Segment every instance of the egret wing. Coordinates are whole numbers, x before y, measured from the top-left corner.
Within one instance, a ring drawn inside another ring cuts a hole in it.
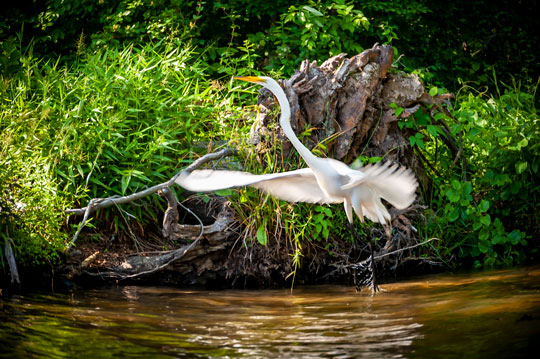
[[[376,164],[367,166],[360,169],[364,176],[360,177],[352,178],[351,181],[341,188],[346,189],[361,186],[369,186],[377,196],[383,198],[395,207],[399,209],[405,208],[411,205],[415,197],[415,193],[418,183],[411,170],[397,165],[393,165],[389,162],[382,164]]]
[[[321,190],[311,169],[306,168],[293,171],[271,174],[255,175],[247,172],[235,171],[207,170],[195,170],[189,174],[180,176],[176,181],[176,183],[188,190],[196,192],[207,192],[236,187],[249,186],[259,189],[273,196],[286,201],[293,202],[324,203],[338,203],[343,201],[342,199],[328,196]]]

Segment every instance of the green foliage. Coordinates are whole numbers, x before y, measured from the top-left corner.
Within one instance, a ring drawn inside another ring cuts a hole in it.
[[[525,91],[515,87],[507,89],[497,98],[486,98],[481,94],[475,95],[470,92],[462,98],[458,97],[459,107],[452,111],[453,117],[447,117],[440,112],[432,118],[419,110],[413,118],[402,120],[400,124],[403,128],[415,128],[427,141],[425,145],[415,144],[431,164],[433,185],[428,197],[435,212],[428,227],[429,234],[445,239],[442,251],[448,254],[456,253],[461,257],[474,259],[477,265],[510,264],[519,263],[536,253],[535,239],[538,235],[539,214],[533,210],[540,199],[540,188],[538,184],[540,157],[540,123],[535,103],[536,87]],[[445,150],[441,143],[446,135],[439,126],[442,120],[448,121],[452,137],[461,139],[461,153],[459,158],[454,158],[455,154]]]
[[[38,155],[28,156],[28,149],[23,147],[14,147],[9,150],[3,147],[0,153],[0,205],[0,233],[2,246],[5,241],[10,240],[12,244],[19,265],[28,266],[34,265],[53,264],[59,260],[59,252],[63,247],[67,235],[63,227],[63,212],[67,207],[67,203],[58,193],[59,189],[51,170],[51,166],[45,158]]]
[[[358,37],[365,37],[365,33],[370,29],[370,23],[361,11],[357,9],[353,3],[342,0],[333,1],[317,2],[309,1],[307,5],[299,6],[290,6],[287,11],[281,14],[280,21],[264,32],[260,31],[254,34],[248,35],[249,41],[265,51],[265,55],[269,58],[269,69],[284,66],[288,69],[295,69],[303,59],[317,60],[323,60],[343,52],[348,52],[354,54],[361,52],[363,48],[362,43],[358,41]]]
[[[86,204],[89,198],[130,194],[170,178],[178,168],[192,161],[193,152],[206,152],[208,142],[227,140],[240,124],[225,113],[234,109],[222,100],[230,97],[229,89],[218,81],[207,79],[205,66],[188,47],[179,43],[176,47],[149,44],[142,48],[131,46],[121,50],[113,49],[86,55],[75,67],[67,67],[52,61],[42,61],[33,57],[31,51],[21,58],[22,71],[12,78],[3,78],[0,103],[0,130],[4,134],[0,141],[0,157],[7,174],[2,183],[5,194],[28,210],[16,212],[20,219],[15,220],[9,236],[16,236],[15,250],[32,257],[31,262],[36,264],[38,247],[43,249],[43,258],[54,257],[55,250],[62,247],[67,232],[61,226],[66,219],[63,211],[67,206],[74,207]],[[134,205],[125,208],[136,220],[143,222],[150,216],[152,221],[162,205],[158,197],[145,201],[146,206]],[[114,221],[115,229],[120,231],[125,224],[121,221]],[[17,189],[5,190],[10,182],[17,184]],[[198,143],[204,143],[199,150],[193,148]]]
[[[445,258],[457,253],[463,260],[486,264],[522,262],[538,236],[538,214],[533,210],[538,202],[539,135],[534,82],[539,76],[535,16],[519,16],[519,12],[536,13],[537,5],[526,1],[520,3],[453,1],[349,1],[343,0],[258,2],[247,0],[218,1],[142,0],[93,1],[89,0],[45,0],[25,9],[24,4],[6,5],[0,24],[0,165],[6,170],[0,174],[0,220],[5,238],[13,238],[18,257],[29,263],[54,262],[68,232],[62,209],[84,204],[89,198],[128,194],[165,179],[194,158],[194,152],[203,153],[220,141],[239,144],[248,124],[236,119],[240,105],[255,103],[253,92],[237,91],[229,76],[258,74],[262,69],[275,75],[291,74],[303,59],[322,61],[343,51],[353,55],[377,42],[390,44],[403,53],[394,66],[415,73],[431,85],[428,93],[433,96],[471,83],[478,88],[501,82],[494,74],[504,74],[502,81],[509,83],[514,76],[524,85],[478,94],[466,85],[449,116],[442,111],[419,111],[399,122],[413,149],[424,156],[431,184],[423,190],[434,212],[427,224],[425,233],[445,239],[439,250]],[[295,268],[301,264],[302,245],[310,241],[330,247],[333,234],[344,237],[345,216],[339,205],[332,213],[328,207],[301,204],[292,206],[251,190],[228,191],[246,220],[248,244],[267,244],[283,230],[293,243]],[[272,149],[264,160],[246,152],[244,169],[258,174],[295,168],[302,162],[279,164]],[[162,205],[155,197],[143,205],[126,207],[140,222]],[[458,139],[460,157],[446,146],[449,138]],[[400,117],[405,109],[394,105],[395,116]],[[360,158],[363,163],[380,160]],[[121,231],[122,220],[114,223]],[[325,152],[322,144],[315,152]]]

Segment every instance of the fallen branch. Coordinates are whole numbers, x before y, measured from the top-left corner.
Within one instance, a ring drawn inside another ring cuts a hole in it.
[[[165,182],[146,189],[142,191],[126,196],[113,196],[106,198],[93,198],[86,207],[75,209],[70,209],[66,210],[66,214],[84,215],[79,227],[74,236],[66,248],[66,251],[70,251],[74,246],[76,241],[90,214],[99,209],[106,208],[115,205],[129,203],[155,193],[165,188],[169,188],[174,185],[177,178],[183,174],[187,174],[208,162],[228,156],[229,156],[235,152],[231,149],[227,148],[220,151],[204,155],[195,161],[190,165],[177,173],[169,180]]]

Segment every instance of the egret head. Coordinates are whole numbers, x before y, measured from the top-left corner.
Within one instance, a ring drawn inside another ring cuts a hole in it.
[[[239,80],[245,81],[257,84],[267,88],[272,92],[275,94],[281,89],[280,85],[273,79],[269,77],[263,76],[235,76],[234,79]]]

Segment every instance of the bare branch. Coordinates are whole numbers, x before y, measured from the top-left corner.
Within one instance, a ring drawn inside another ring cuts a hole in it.
[[[188,172],[188,173],[198,168],[206,163],[223,157],[229,156],[234,153],[234,150],[227,148],[218,152],[207,154],[201,157],[184,169],[176,174],[168,181],[127,196],[112,196],[104,199],[100,198],[94,199],[90,201],[93,205],[86,207],[75,209],[69,209],[65,211],[67,214],[84,215],[88,209],[90,207],[90,213],[96,212],[96,210],[109,207],[113,205],[129,203],[157,192],[157,191],[166,187],[170,187],[174,184],[176,179],[183,173]]]
[[[67,209],[65,213],[79,215],[84,215],[78,229],[73,238],[67,246],[66,251],[70,251],[74,246],[77,239],[82,229],[86,223],[90,214],[99,209],[110,207],[110,206],[128,203],[145,197],[165,188],[168,188],[174,185],[176,179],[183,174],[187,174],[208,162],[233,154],[234,150],[227,148],[217,152],[204,155],[183,170],[177,173],[168,181],[127,196],[113,196],[106,198],[97,198],[90,200],[89,204],[85,207],[77,209]]]

